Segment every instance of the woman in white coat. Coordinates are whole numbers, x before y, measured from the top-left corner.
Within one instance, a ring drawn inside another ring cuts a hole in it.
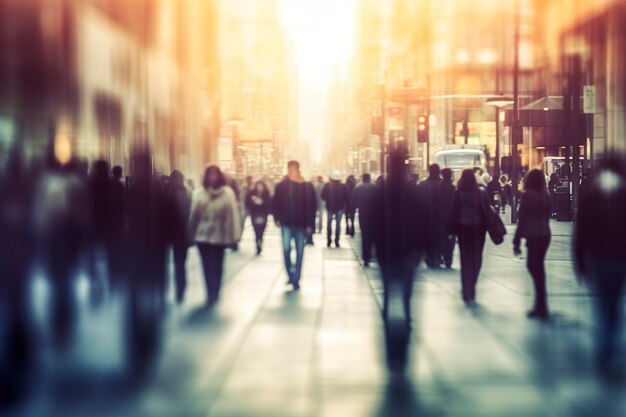
[[[189,223],[189,233],[192,240],[198,247],[200,253],[206,284],[208,305],[218,301],[222,278],[224,255],[225,249],[237,243],[241,234],[241,226],[237,200],[232,189],[227,185],[225,177],[217,166],[213,165],[206,168],[202,186],[193,193]]]

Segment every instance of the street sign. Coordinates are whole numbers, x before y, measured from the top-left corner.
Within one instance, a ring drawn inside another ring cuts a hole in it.
[[[583,87],[583,113],[588,114],[594,114],[596,111],[596,93],[594,85],[587,85]]]

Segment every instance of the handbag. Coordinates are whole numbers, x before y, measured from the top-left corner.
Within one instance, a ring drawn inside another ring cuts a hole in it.
[[[492,241],[495,245],[499,245],[504,242],[504,237],[507,233],[506,227],[503,222],[495,208],[488,203],[489,202],[485,203],[485,199],[483,199],[483,209],[485,213],[485,218],[487,227],[487,231]]]

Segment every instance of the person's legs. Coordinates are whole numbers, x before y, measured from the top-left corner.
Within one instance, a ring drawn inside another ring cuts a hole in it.
[[[335,213],[336,222],[335,231],[335,243],[336,247],[339,247],[339,241],[341,233],[341,224],[344,211],[340,210]]]
[[[453,257],[453,253],[455,242],[455,237],[448,234],[445,226],[442,226],[440,231],[442,246],[442,253],[444,261],[446,268],[450,268],[452,264]]]
[[[371,232],[368,225],[364,225],[360,220],[361,237],[362,241],[362,254],[365,265],[368,266],[369,262],[371,262],[372,258],[372,241]]]
[[[301,276],[303,262],[304,248],[305,241],[307,234],[305,229],[294,229],[293,237],[295,241],[296,257],[296,261],[295,272],[293,281],[295,289],[298,289]]]
[[[283,251],[285,267],[288,275],[288,280],[290,283],[293,282],[292,265],[291,253],[292,249],[293,229],[291,227],[283,225],[281,228]]]
[[[198,243],[197,245],[200,256],[203,271],[204,275],[205,286],[207,298],[207,302],[209,302],[212,295],[211,291],[212,291],[210,278],[211,270],[211,262],[209,245],[204,243]]]
[[[624,288],[624,272],[622,267],[604,263],[593,267],[596,282],[597,300],[597,308],[599,323],[598,330],[597,357],[600,366],[610,366],[610,362],[614,357],[618,347],[619,339],[619,331],[621,327],[621,299]]]
[[[326,214],[327,216],[326,222],[327,232],[327,246],[331,247],[330,246],[332,242],[332,222],[334,213],[329,211],[328,210]]]
[[[210,265],[210,283],[211,287],[209,297],[210,302],[216,302],[219,298],[222,280],[224,256],[224,247],[220,245],[209,245],[208,249]]]
[[[528,256],[527,261],[527,267],[531,275],[535,289],[535,306],[534,304],[533,312],[544,317],[548,313],[546,286],[546,280],[544,262],[545,257],[549,243],[549,238],[537,237],[529,237],[527,241]]]
[[[475,300],[476,287],[482,265],[482,256],[485,244],[486,232],[479,227],[473,227],[472,234],[472,240],[474,244],[472,248],[472,255],[474,259],[473,267],[474,266],[471,277],[471,298]]]
[[[177,242],[172,245],[175,268],[176,296],[176,298],[179,303],[183,300],[186,287],[186,271],[187,245],[183,242],[179,243]]]
[[[475,259],[472,255],[472,248],[471,237],[467,232],[467,227],[461,225],[460,227],[458,238],[460,255],[461,269],[460,267],[461,283],[461,291],[464,301],[471,301],[473,298],[470,290],[471,284],[470,286],[472,272],[474,268],[473,264]]]

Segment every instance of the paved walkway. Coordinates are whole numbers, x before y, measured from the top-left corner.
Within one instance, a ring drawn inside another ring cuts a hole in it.
[[[188,263],[190,275],[189,295],[183,306],[170,305],[158,366],[153,377],[143,389],[130,393],[114,383],[74,383],[74,394],[59,394],[44,385],[30,405],[15,415],[104,416],[350,416],[626,416],[625,387],[604,385],[592,371],[592,298],[585,287],[576,281],[570,262],[571,225],[553,222],[554,239],[547,257],[550,303],[554,317],[548,324],[527,320],[524,314],[532,304],[532,287],[523,260],[513,257],[510,239],[497,248],[488,242],[477,294],[478,306],[468,310],[459,297],[458,256],[451,271],[420,270],[414,287],[413,308],[415,331],[411,347],[411,363],[406,378],[391,378],[385,369],[379,305],[383,289],[375,265],[365,270],[357,260],[359,239],[342,238],[342,249],[322,248],[323,238],[316,234],[316,247],[307,247],[301,291],[291,292],[283,272],[278,231],[273,227],[268,230],[264,252],[260,257],[253,256],[252,238],[249,230],[239,252],[227,255],[227,276],[220,303],[212,309],[203,308],[205,296],[195,249]],[[111,370],[122,365],[116,350],[123,318],[112,299],[96,310],[85,308],[76,355],[84,360],[80,365]]]

